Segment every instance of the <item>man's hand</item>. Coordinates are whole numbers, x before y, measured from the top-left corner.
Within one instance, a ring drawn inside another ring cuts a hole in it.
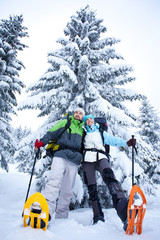
[[[44,146],[44,143],[40,141],[37,140],[39,139],[36,139],[35,144],[35,150],[39,150],[37,149]]]

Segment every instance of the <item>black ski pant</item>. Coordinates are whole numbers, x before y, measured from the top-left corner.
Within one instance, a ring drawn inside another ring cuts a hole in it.
[[[127,211],[128,201],[120,185],[120,184],[116,178],[107,159],[105,158],[104,158],[96,162],[84,162],[82,163],[82,167],[84,174],[85,184],[87,185],[88,189],[90,203],[92,207],[94,216],[104,216],[102,210],[98,195],[96,180],[96,171],[98,171],[101,175],[104,182],[108,188],[110,193],[112,197],[114,207],[117,211],[118,216],[120,217],[122,221],[125,221],[127,217]]]

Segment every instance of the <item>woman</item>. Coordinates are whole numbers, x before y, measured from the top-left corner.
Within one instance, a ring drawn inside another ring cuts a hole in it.
[[[101,175],[104,182],[108,188],[113,200],[113,205],[116,210],[118,215],[122,221],[122,222],[126,224],[127,218],[127,210],[128,202],[118,180],[116,179],[112,169],[105,154],[105,149],[103,144],[101,135],[99,131],[99,125],[94,123],[94,117],[91,115],[86,115],[83,120],[85,122],[85,126],[86,134],[84,140],[84,157],[82,165],[82,168],[84,172],[85,182],[88,188],[89,198],[93,211],[93,225],[99,221],[105,221],[103,212],[100,203],[98,196],[96,180],[96,174],[95,176],[96,171],[99,171]],[[104,131],[103,134],[104,139],[104,143],[112,146],[123,147],[132,146],[136,144],[136,139],[130,139],[127,143],[125,140],[113,136]]]

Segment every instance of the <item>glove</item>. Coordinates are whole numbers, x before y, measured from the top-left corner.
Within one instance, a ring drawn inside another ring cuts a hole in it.
[[[35,148],[37,149],[44,146],[44,143],[40,141],[39,143],[38,139],[36,139],[35,144]]]
[[[136,143],[136,139],[133,138],[127,141],[127,145],[130,147],[131,146],[135,147]]]

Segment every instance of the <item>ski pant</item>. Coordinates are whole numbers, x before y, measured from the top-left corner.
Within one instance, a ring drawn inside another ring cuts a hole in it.
[[[112,197],[114,207],[117,211],[118,216],[120,217],[122,221],[125,221],[127,217],[127,212],[128,200],[127,200],[118,180],[116,179],[114,174],[108,161],[106,158],[104,158],[96,162],[83,162],[82,165],[82,170],[83,168],[85,182],[88,188],[89,198],[91,206],[92,206],[94,217],[99,216],[104,216],[99,199],[98,194],[96,180],[96,170],[100,173],[102,177],[104,182],[108,188],[110,193]]]
[[[79,166],[69,161],[59,157],[54,157],[53,160],[51,167],[50,174],[48,181],[46,184],[45,188],[42,193],[48,202],[49,212],[51,216],[56,212],[55,217],[56,218],[66,218],[68,217],[70,201],[72,197],[72,191],[78,167]]]

